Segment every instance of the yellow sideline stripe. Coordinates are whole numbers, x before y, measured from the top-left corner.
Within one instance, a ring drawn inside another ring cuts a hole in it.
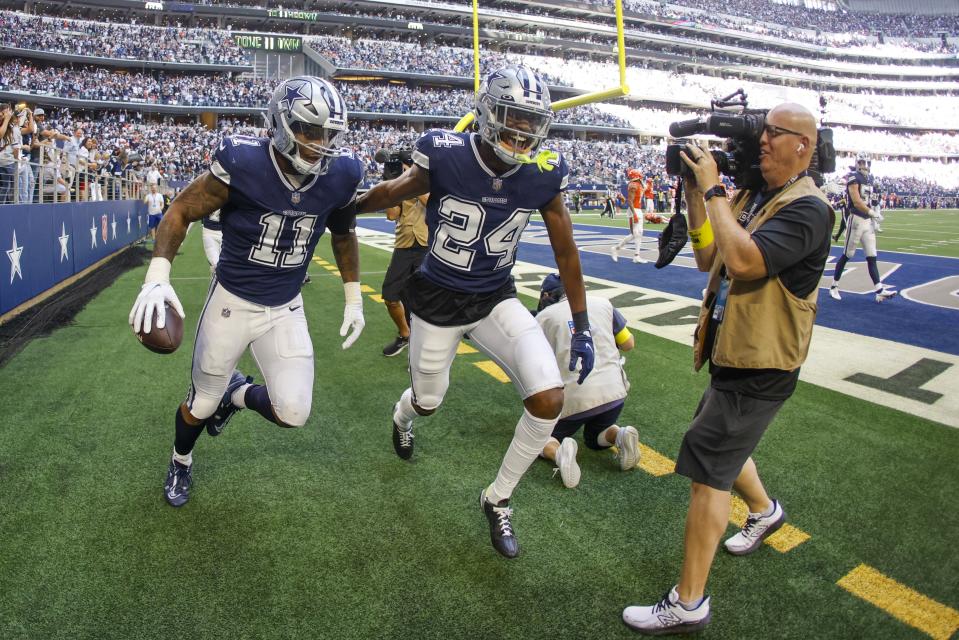
[[[320,265],[324,265],[329,264],[325,259],[318,257],[314,257],[312,261]]]
[[[370,299],[377,303],[383,303],[384,301],[381,295],[377,294],[368,295]]]
[[[640,460],[638,466],[646,472],[656,477],[660,477],[674,473],[675,464],[672,460],[645,445],[640,442],[639,446],[641,453]]]
[[[328,270],[329,271],[337,271],[337,266],[333,265],[327,263],[322,265],[324,269]]]
[[[946,605],[937,602],[883,574],[868,565],[860,564],[837,582],[839,586],[856,596],[876,606],[902,622],[919,630],[938,640],[948,640],[959,628],[959,612]]]
[[[465,355],[469,354],[478,353],[478,350],[472,347],[464,342],[460,342],[458,346],[456,351],[457,355]]]
[[[507,383],[511,380],[496,363],[490,360],[483,361],[472,363],[477,367],[497,380],[503,383]]]
[[[361,285],[360,289],[362,293],[374,293],[375,291],[373,288],[368,285],[362,284]]]

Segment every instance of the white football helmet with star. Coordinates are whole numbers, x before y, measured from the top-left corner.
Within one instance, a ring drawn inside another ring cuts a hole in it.
[[[273,145],[277,151],[291,162],[295,170],[303,174],[325,174],[332,160],[343,153],[338,144],[339,139],[347,130],[347,111],[343,100],[329,81],[313,76],[298,76],[283,81],[275,90],[269,103],[266,116]]]

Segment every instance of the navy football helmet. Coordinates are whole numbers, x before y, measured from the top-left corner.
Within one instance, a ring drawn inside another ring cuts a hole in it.
[[[564,286],[560,278],[559,274],[554,273],[547,275],[540,287],[540,297],[537,309],[538,312],[562,300],[566,295]]]

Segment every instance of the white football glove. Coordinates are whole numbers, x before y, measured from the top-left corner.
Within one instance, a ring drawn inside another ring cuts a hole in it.
[[[359,337],[365,325],[362,303],[362,296],[359,282],[346,282],[344,285],[345,301],[344,312],[344,320],[340,330],[340,336],[347,338],[342,344],[342,349],[349,349]],[[347,334],[352,328],[352,332],[347,337]]]
[[[169,302],[171,306],[181,318],[185,318],[185,314],[178,298],[169,282],[169,276],[171,265],[167,259],[158,257],[152,259],[144,283],[131,311],[128,320],[135,333],[139,333],[142,328],[145,333],[151,333],[154,314],[158,313],[156,328],[161,329],[165,327],[165,302]]]

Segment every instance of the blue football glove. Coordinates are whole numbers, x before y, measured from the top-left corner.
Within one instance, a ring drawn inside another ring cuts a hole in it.
[[[577,360],[581,360],[581,368],[577,383],[582,384],[593,368],[595,357],[595,351],[592,337],[589,330],[578,332],[573,334],[571,340],[569,371],[575,371]]]

